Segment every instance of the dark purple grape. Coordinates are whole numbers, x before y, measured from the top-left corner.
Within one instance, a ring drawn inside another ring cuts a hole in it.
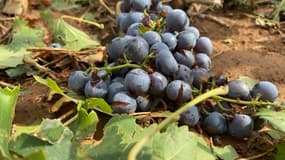
[[[130,12],[128,13],[127,14],[127,15],[122,17],[120,21],[119,19],[119,26],[121,27],[119,27],[122,32],[126,33],[128,28],[130,28],[128,27],[135,23],[140,23],[142,20],[144,16],[145,15],[141,12]]]
[[[175,81],[171,81],[167,86],[166,90],[166,94],[169,99],[173,101],[180,102],[184,102],[189,101],[192,95],[192,90],[189,84],[183,81],[179,80],[173,80]]]
[[[260,100],[264,101],[268,101],[272,102],[275,101],[278,96],[278,90],[276,86],[272,83],[268,81],[261,81],[256,84],[255,85],[252,90],[251,93],[253,97],[259,97]]]
[[[175,35],[171,33],[162,33],[161,36],[162,42],[164,42],[168,47],[171,51],[174,50],[177,44],[177,40]]]
[[[210,77],[209,71],[203,68],[194,68],[196,69],[192,69],[193,81],[193,85],[194,87],[199,89],[203,83],[208,82],[208,81]]]
[[[107,94],[108,90],[107,88],[107,84],[102,80],[99,80],[95,81],[89,80],[86,84],[84,90],[85,96],[88,97],[104,98]]]
[[[68,79],[68,88],[74,91],[75,92],[82,93],[84,90],[85,84],[88,82],[89,78],[83,71],[75,71],[71,73]]]
[[[125,19],[128,15],[128,13],[120,13],[116,18],[116,23],[117,27],[121,29],[122,30],[121,28],[122,24],[121,25],[122,21],[126,21],[122,19]]]
[[[169,50],[160,50],[156,55],[155,62],[157,69],[163,73],[164,75],[169,76],[173,76],[178,70],[178,64],[172,54]]]
[[[218,135],[226,133],[228,128],[227,125],[227,121],[226,119],[221,113],[217,112],[212,112],[205,118],[203,122],[203,126],[206,132],[211,135]]]
[[[212,54],[213,50],[213,46],[211,40],[207,37],[200,37],[197,41],[196,46],[195,44],[195,48],[194,50],[199,53],[206,53],[209,57]]]
[[[138,110],[143,112],[147,112],[150,111],[151,107],[151,103],[149,99],[147,97],[139,96],[136,98]]]
[[[113,80],[115,79],[113,79],[111,84],[108,87],[108,96],[107,100],[110,104],[112,100],[114,95],[117,93],[122,92],[126,92],[128,91],[125,85],[124,84],[124,79],[119,79],[121,80],[117,79],[116,81]]]
[[[160,42],[156,42],[158,43],[153,44],[150,49],[150,52],[155,52],[153,53],[159,54],[157,53],[163,50],[169,51],[169,50],[168,46],[164,43]],[[170,53],[171,55],[171,52]]]
[[[124,92],[118,92],[120,93],[116,93],[113,98],[111,105],[112,109],[115,113],[131,113],[135,112],[136,108],[137,108],[137,104],[135,99],[131,97]]]
[[[195,64],[195,58],[192,52],[188,50],[180,50],[179,52],[175,52],[174,55],[175,58],[178,63],[181,64],[185,65],[190,68]]]
[[[150,76],[151,81],[150,90],[149,89],[150,94],[158,96],[158,95],[162,95],[164,93],[166,86],[167,88],[168,81],[166,77],[162,74],[158,72],[153,72]]]
[[[230,81],[228,85],[229,86],[229,90],[228,95],[230,98],[237,99],[243,99],[248,100],[250,97],[250,92],[249,88],[243,81],[237,80],[232,80],[234,81]]]
[[[204,68],[208,70],[212,69],[211,68],[211,60],[209,56],[203,53],[199,53],[195,55],[196,65],[202,68]]]
[[[144,70],[140,69],[132,69],[132,70],[128,72],[125,78],[125,84],[129,91],[137,96],[146,94],[148,91],[151,83],[149,75]]]
[[[143,38],[146,40],[150,47],[151,46],[154,44],[162,41],[160,36],[157,32],[153,31],[148,31],[143,34]]]
[[[199,122],[200,116],[198,108],[195,106],[193,106],[186,111],[181,114],[180,121],[184,124],[185,124],[189,126],[194,126]]]
[[[143,38],[139,37],[135,37],[130,40],[129,40],[127,45],[125,49],[125,53],[127,58],[130,60],[131,60],[136,63],[141,63],[148,54],[149,52],[149,48],[148,44]]]
[[[140,31],[140,27],[144,25],[141,23],[133,23],[132,26],[131,24],[127,30],[127,33],[125,34],[133,36],[137,36],[141,35]]]
[[[177,38],[178,42],[177,40],[177,49],[179,50],[183,49],[190,50],[195,47],[196,43],[196,39],[197,41],[195,34],[191,32],[185,31],[181,32],[180,32]]]
[[[171,10],[166,17],[166,27],[169,31],[173,32],[176,31],[178,32],[183,31],[184,28],[187,23],[187,20],[188,18],[186,14],[183,10],[179,9],[173,9],[175,10]]]
[[[48,46],[50,48],[62,48],[62,45],[58,43],[53,43]]]
[[[181,80],[189,84],[192,84],[193,81],[192,70],[186,66],[182,64],[179,64],[178,66],[178,70],[175,74],[175,75],[174,79],[177,80]]]
[[[183,29],[186,31],[190,32],[194,34],[197,40],[200,36],[200,33],[198,29],[196,27],[192,26],[187,26]]]
[[[113,39],[111,43],[108,47],[108,51],[107,51],[110,58],[113,59],[117,59],[121,57],[124,52],[125,48],[128,43],[127,44],[128,38],[121,37],[117,37]]]
[[[143,12],[145,10],[149,10],[151,5],[151,0],[132,0],[131,2],[131,6],[134,11],[138,11]]]
[[[235,114],[234,119],[230,122],[229,127],[229,134],[234,137],[239,138],[244,138],[250,136],[253,130],[254,126],[252,118],[250,116],[242,114]]]

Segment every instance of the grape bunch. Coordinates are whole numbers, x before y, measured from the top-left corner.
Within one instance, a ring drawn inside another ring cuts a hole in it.
[[[174,111],[180,106],[189,101],[198,95],[216,87],[225,85],[229,85],[229,92],[226,98],[240,100],[250,100],[255,99],[272,102],[278,97],[278,91],[275,85],[266,81],[258,82],[251,90],[243,81],[237,80],[228,81],[227,77],[213,75],[211,71],[211,56],[213,52],[213,45],[210,39],[205,36],[201,36],[198,29],[190,24],[190,20],[182,9],[173,9],[171,6],[163,4],[158,0],[123,0],[120,7],[122,13],[117,16],[116,22],[122,36],[116,37],[111,41],[107,48],[106,62],[104,65],[95,67],[94,71],[87,73],[79,70],[72,73],[68,80],[68,87],[76,93],[90,97],[103,98],[109,103],[115,113],[122,113],[145,112],[158,110],[159,106],[167,104],[167,110]],[[241,106],[233,105],[226,101],[217,99],[207,101],[192,107],[181,115],[180,122],[190,126],[194,126],[201,123],[205,131],[210,135],[219,135],[227,133],[236,138],[243,138],[249,136],[254,128],[254,121],[250,113]]]

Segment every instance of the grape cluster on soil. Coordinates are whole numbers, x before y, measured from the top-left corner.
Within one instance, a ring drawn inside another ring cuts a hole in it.
[[[191,25],[190,19],[184,11],[180,9],[173,9],[171,6],[163,4],[158,0],[123,0],[120,6],[121,11],[116,20],[121,36],[115,37],[110,43],[107,48],[107,53],[105,63],[100,66],[96,65],[93,71],[88,73],[84,71],[77,70],[71,74],[68,80],[68,88],[79,94],[88,97],[104,98],[111,106],[114,113],[125,113],[159,111],[165,108],[165,103],[167,110],[174,111],[182,105],[208,90],[225,85],[229,85],[229,91],[225,98],[236,100],[243,100],[247,101],[256,100],[273,102],[278,96],[278,90],[276,86],[270,82],[266,81],[259,81],[252,89],[244,82],[240,80],[234,80],[228,81],[227,77],[220,75],[214,75],[211,71],[211,56],[213,53],[213,45],[209,37],[201,36],[197,28]],[[204,102],[192,107],[182,114],[180,118],[180,123],[192,127],[198,124],[202,124],[204,130],[210,135],[217,135],[228,134],[236,138],[241,138],[248,137],[256,127],[254,124],[253,111],[252,107],[241,106],[216,98]],[[59,47],[56,44],[51,47]]]

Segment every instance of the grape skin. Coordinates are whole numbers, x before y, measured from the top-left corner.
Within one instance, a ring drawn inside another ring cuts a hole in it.
[[[137,104],[135,99],[131,97],[124,92],[120,92],[116,94],[115,94],[112,101],[111,105],[113,112],[118,113],[131,113],[135,112],[136,108],[137,108]]]
[[[171,81],[167,86],[166,90],[166,94],[169,99],[173,101],[180,102],[184,102],[188,101],[191,97],[192,93],[192,90],[189,84],[183,81],[179,80],[173,80],[175,81]]]
[[[204,119],[203,124],[204,129],[206,130],[208,134],[213,135],[218,135],[226,133],[228,128],[227,127],[227,121],[226,119],[221,113],[217,112],[212,112]]]
[[[132,69],[132,70],[128,72],[125,78],[125,84],[128,90],[132,93],[137,96],[141,95],[145,95],[148,91],[150,86],[150,78],[148,74],[144,70],[140,69]]]
[[[191,127],[196,125],[199,122],[200,116],[198,108],[195,106],[193,106],[186,111],[181,114],[180,120],[182,123],[187,125]]]
[[[250,116],[242,114],[235,114],[234,118],[230,124],[229,125],[229,134],[234,137],[239,138],[244,138],[250,135],[251,135],[254,126],[252,118]]]
[[[268,101],[273,102],[277,98],[279,93],[278,94],[278,90],[277,88],[273,83],[266,81],[261,81],[257,83],[253,88],[251,92],[252,96],[256,98],[257,97],[258,97],[263,101]]]

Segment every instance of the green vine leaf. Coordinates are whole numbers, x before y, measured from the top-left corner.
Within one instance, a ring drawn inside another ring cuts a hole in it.
[[[275,160],[284,160],[285,158],[285,143],[283,140],[282,142],[278,144],[276,148],[277,148],[277,152],[275,156]]]
[[[23,60],[25,56],[26,57],[31,56],[31,52],[26,51],[27,46],[28,47],[35,47],[44,46],[43,39],[44,34],[42,30],[33,28],[30,28],[27,24],[27,22],[18,18],[17,17],[14,21],[12,32],[12,42],[7,45],[0,45],[0,68],[15,67],[20,64],[24,64]]]
[[[62,44],[64,44],[64,48],[77,51],[88,48],[93,47],[94,47],[100,44],[98,40],[94,40],[89,37],[86,33],[74,27],[66,22],[61,18],[57,19],[51,15],[50,11],[46,11],[42,13],[42,16],[44,20],[47,24],[50,30],[51,29],[53,33],[53,40],[54,42],[58,42]]]
[[[18,87],[13,88],[15,89],[4,88],[0,88],[0,103],[1,101],[0,110],[0,123],[1,121],[0,129],[0,159],[11,159],[11,155],[9,151],[8,146],[10,138],[11,133],[12,123],[14,117],[15,111],[15,107],[16,103],[19,93],[20,88]]]
[[[213,153],[209,145],[205,142],[203,138],[198,135],[194,133],[189,131],[187,126],[178,127],[176,123],[172,123],[162,132],[158,133],[144,146],[142,150],[139,154],[137,158],[139,160],[163,160],[167,159],[184,160],[195,160],[202,159],[213,160],[217,159],[216,154],[220,157],[226,157],[232,159],[237,158],[237,153],[232,149],[234,148],[228,146],[224,148],[216,148],[215,152]],[[134,117],[126,115],[114,115],[104,127],[104,136],[101,143],[97,145],[82,145],[81,148],[82,148],[78,158],[82,159],[94,159],[107,160],[112,159],[123,160],[127,159],[128,154],[131,149],[140,139],[146,135],[158,125],[154,124],[148,127],[144,128],[137,124],[136,123],[136,119]]]
[[[279,111],[273,111],[269,109],[261,109],[255,114],[258,116],[263,119],[268,120],[268,121],[273,127],[274,128],[280,131],[285,132],[285,110]]]

